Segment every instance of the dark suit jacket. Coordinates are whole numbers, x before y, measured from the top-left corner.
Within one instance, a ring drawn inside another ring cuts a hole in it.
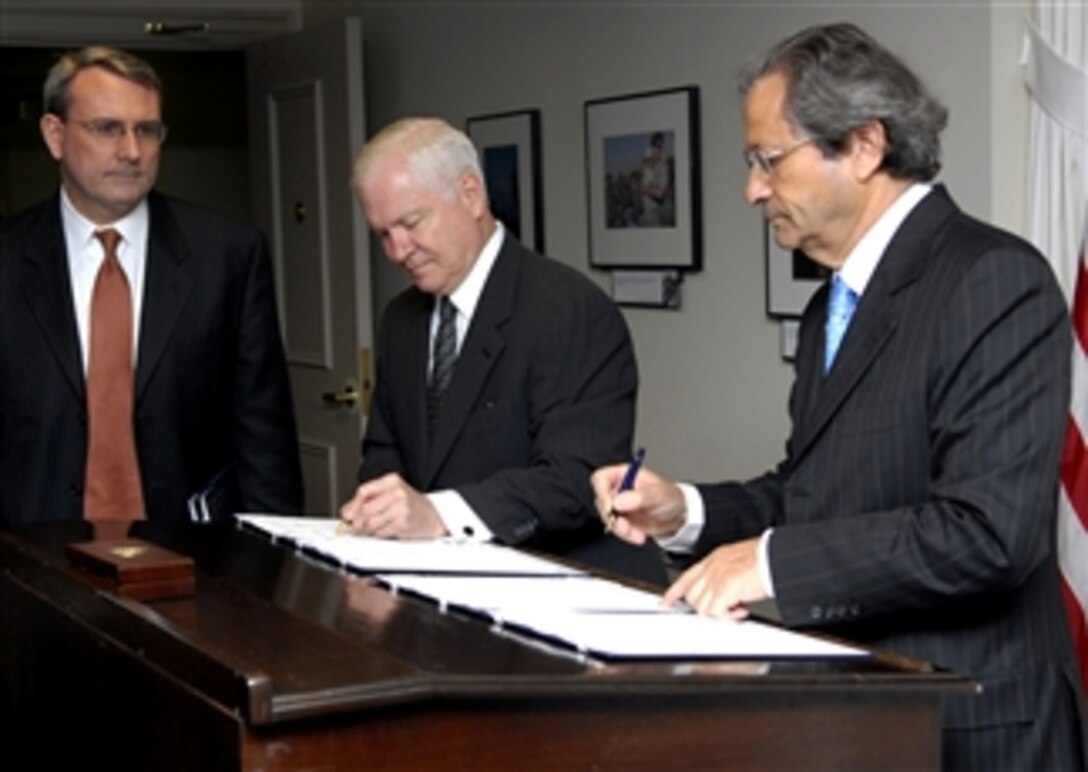
[[[394,299],[384,313],[380,333],[375,401],[363,445],[362,482],[393,471],[419,490],[456,489],[501,542],[543,548],[662,584],[664,571],[654,548],[636,550],[612,538],[603,538],[588,477],[597,466],[630,458],[637,383],[637,367],[627,327],[613,303],[592,283],[572,269],[533,253],[506,234],[460,351],[431,445],[426,430],[426,391],[430,318],[434,297],[411,287]]]
[[[775,472],[751,482],[701,487],[709,517],[697,552],[775,527],[770,543],[770,563],[780,613],[787,625],[822,627],[852,639],[927,660],[980,681],[983,695],[948,698],[943,722],[948,729],[976,729],[1036,720],[1039,740],[1070,739],[1069,704],[1077,682],[1060,596],[1054,549],[1059,466],[1069,394],[1070,325],[1061,293],[1045,260],[1026,243],[965,216],[938,186],[908,217],[888,247],[859,304],[830,374],[822,374],[827,287],[818,292],[804,313],[790,409],[793,426],[785,460]],[[1040,769],[1053,767],[998,757],[996,766],[981,761],[994,755],[952,759],[967,768]],[[1065,706],[1065,716],[1046,733],[1055,704]]]
[[[149,230],[144,292],[136,368],[136,438],[146,508],[149,519],[187,518],[186,499],[224,469],[231,469],[224,484],[237,486],[236,507],[248,511],[299,512],[302,504],[300,467],[295,427],[278,324],[270,262],[262,236],[252,228],[231,224],[208,212],[153,193],[149,197]],[[6,224],[0,236],[0,524],[81,517],[86,449],[85,382],[71,292],[58,195]]]

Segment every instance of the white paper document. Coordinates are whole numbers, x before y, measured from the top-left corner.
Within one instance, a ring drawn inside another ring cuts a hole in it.
[[[737,621],[713,619],[683,612],[661,611],[654,613],[624,612],[579,612],[527,607],[507,611],[502,624],[519,627],[566,642],[577,649],[606,656],[630,658],[702,658],[747,659],[857,657],[870,656],[864,650],[822,640],[752,620]]]
[[[595,576],[543,577],[499,577],[392,574],[375,577],[397,591],[409,591],[433,600],[441,606],[468,609],[489,617],[502,626],[512,627],[566,643],[577,650],[609,657],[636,658],[728,658],[732,659],[866,657],[866,651],[804,635],[752,620],[738,622],[697,616],[689,610],[661,609],[659,595]]]
[[[371,573],[394,591],[415,593],[444,607],[457,607],[488,617],[501,626],[560,642],[580,651],[613,658],[683,658],[742,659],[867,657],[867,651],[811,637],[752,620],[738,622],[700,617],[687,610],[661,609],[659,595],[573,569],[563,564],[497,544],[449,540],[411,541],[384,540],[337,533],[338,519],[241,514],[237,519],[277,540],[284,540],[335,563]]]
[[[298,517],[252,514],[239,514],[237,519],[278,540],[288,540],[299,548],[309,550],[337,564],[368,572],[393,572],[485,574],[494,575],[576,575],[585,573],[571,567],[498,544],[444,539],[415,541],[378,539],[338,533],[339,520],[334,518]]]
[[[556,611],[626,611],[642,613],[658,611],[661,595],[589,575],[536,577],[524,576],[495,578],[474,576],[448,576],[401,574],[379,574],[376,578],[395,590],[406,590],[434,600],[441,605],[462,607],[482,612],[498,620],[505,618],[507,611],[529,605]]]

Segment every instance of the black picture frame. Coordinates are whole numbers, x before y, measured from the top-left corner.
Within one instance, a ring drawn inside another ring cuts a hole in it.
[[[523,243],[540,253],[545,250],[543,203],[541,132],[541,112],[537,109],[527,109],[470,117],[466,123],[466,133],[476,146],[488,189],[492,211],[508,230]]]
[[[584,110],[590,266],[601,269],[638,269],[698,271],[702,266],[703,246],[701,184],[700,113],[699,89],[694,85],[586,101]]]

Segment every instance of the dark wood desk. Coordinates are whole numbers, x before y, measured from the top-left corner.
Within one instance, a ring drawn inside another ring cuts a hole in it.
[[[547,769],[568,770],[695,769],[937,769],[939,765],[939,699],[943,691],[973,688],[965,679],[883,656],[863,661],[685,662],[673,661],[613,663],[587,658],[547,643],[492,629],[486,622],[409,597],[393,596],[365,577],[344,574],[253,534],[222,526],[138,526],[133,534],[195,558],[197,569],[196,594],[188,599],[139,603],[98,588],[64,558],[64,545],[91,536],[85,523],[66,523],[0,533],[0,751],[6,768],[94,768],[158,770],[299,769]]]

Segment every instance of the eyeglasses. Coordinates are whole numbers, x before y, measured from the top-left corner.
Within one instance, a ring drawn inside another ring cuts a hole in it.
[[[97,140],[116,144],[124,140],[128,133],[129,128],[124,122],[113,119],[95,119],[86,121],[73,121],[89,132]],[[138,143],[143,144],[161,144],[167,136],[168,128],[165,124],[157,121],[145,121],[132,124],[131,129]]]
[[[768,151],[760,149],[750,149],[743,152],[744,159],[749,169],[757,167],[766,175],[771,175],[777,164],[790,154],[807,144],[816,141],[811,137],[805,137],[784,148]]]

